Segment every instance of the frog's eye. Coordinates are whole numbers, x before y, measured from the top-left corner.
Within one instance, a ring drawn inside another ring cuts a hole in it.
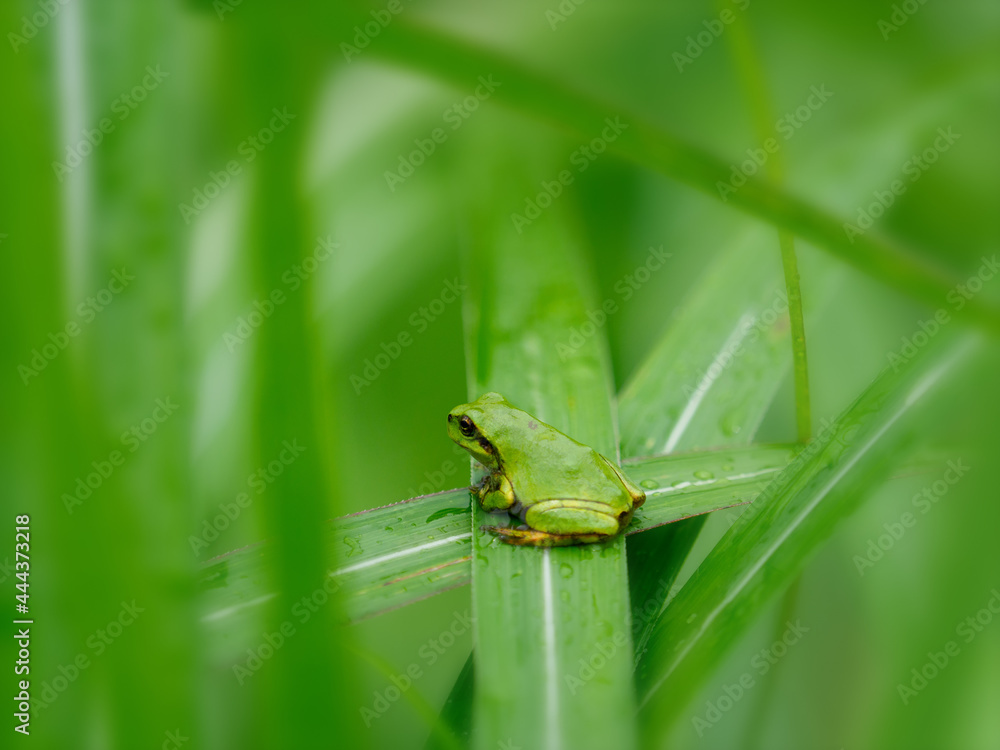
[[[459,429],[462,435],[468,438],[474,437],[475,432],[475,426],[471,419],[466,416],[462,416],[459,421]]]

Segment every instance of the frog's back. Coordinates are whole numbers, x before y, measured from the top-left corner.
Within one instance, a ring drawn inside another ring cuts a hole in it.
[[[553,429],[540,431],[538,439],[532,441],[514,456],[508,458],[504,469],[513,486],[516,498],[522,505],[529,506],[546,500],[561,499],[589,500],[606,503],[619,512],[631,508],[631,498],[612,469],[598,452]]]

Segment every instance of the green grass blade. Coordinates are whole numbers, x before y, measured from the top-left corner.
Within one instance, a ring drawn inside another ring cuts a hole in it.
[[[794,236],[786,230],[779,229],[778,238],[788,299],[795,389],[795,407],[798,441],[804,445],[812,438],[812,403],[808,359],[808,353],[799,268]],[[769,84],[746,17],[740,13],[727,37],[735,69],[740,80],[748,103],[757,141],[763,143],[777,134],[774,128],[776,117]],[[748,746],[753,747],[759,745],[759,736],[767,717],[776,682],[776,670],[772,670],[761,694],[752,724],[748,732]],[[801,580],[797,579],[786,591],[779,618],[775,621],[775,640],[781,637],[786,622],[795,612]],[[784,154],[780,150],[765,164],[766,174],[778,186],[785,186]],[[723,2],[718,0],[717,7]]]
[[[472,734],[472,713],[475,678],[474,671],[474,660],[470,654],[441,711],[439,719],[451,737],[457,739],[465,748],[469,745]],[[440,737],[440,732],[434,732],[430,736],[423,750],[446,750],[450,745]]]
[[[337,579],[347,621],[358,622],[471,582],[472,537],[469,494],[466,487],[391,504],[327,522],[323,528],[328,574]],[[632,535],[687,518],[750,502],[794,454],[788,446],[757,446],[727,451],[635,459],[625,464],[624,473],[647,490],[647,503],[639,509],[627,534]],[[274,563],[272,544],[258,543],[211,559],[202,566],[203,622],[219,646],[210,650],[215,661],[225,661],[226,643],[237,647],[243,642],[238,633],[252,635],[257,617],[250,616],[278,596],[267,572]]]
[[[888,369],[768,487],[710,554],[668,608],[649,641],[637,675],[646,739],[654,744],[683,709],[695,689],[771,597],[779,593],[794,578],[812,550],[829,535],[835,524],[853,510],[890,471],[901,443],[906,439],[911,416],[928,395],[943,385],[977,347],[969,336],[957,340],[945,338],[899,372]]]
[[[628,127],[607,147],[622,157],[676,179],[715,198],[720,198],[718,184],[728,184],[731,177],[731,164],[617,106],[596,100],[498,53],[446,33],[399,20],[384,32],[373,52],[456,85],[462,90],[478,85],[477,77],[487,72],[503,83],[493,95],[496,100],[551,124],[578,138],[590,141],[608,127],[606,120],[617,118]],[[943,306],[950,291],[964,279],[916,250],[872,233],[849,239],[843,228],[844,221],[764,180],[753,177],[727,198],[732,205],[809,241],[885,283],[935,307]],[[1000,310],[979,299],[973,299],[964,310],[967,317],[1000,332]]]
[[[789,446],[761,446],[748,449],[698,453],[685,456],[666,456],[625,463],[624,468],[629,478],[644,488],[647,494],[646,503],[636,511],[627,535],[635,534],[691,517],[750,502],[759,492],[795,455],[797,448]]]
[[[567,748],[582,746],[634,747],[635,729],[625,540],[621,536],[602,545],[544,549],[504,545],[482,527],[498,522],[475,505],[473,512],[473,609],[475,624],[475,689],[473,745],[482,750],[494,750],[504,741],[516,746]],[[609,359],[603,334],[596,335],[563,359],[557,346],[566,342],[571,328],[586,323],[589,284],[563,202],[520,235],[490,207],[474,214],[467,305],[467,364],[471,397],[492,389],[505,394],[511,402],[616,461],[618,448]],[[617,638],[619,645],[607,657],[598,677],[577,685],[581,660],[590,660],[598,644],[608,644]],[[508,152],[517,156],[505,163],[524,163],[523,145]],[[495,201],[496,186],[489,186],[482,194]],[[529,189],[526,179],[513,189]]]
[[[241,72],[235,105],[247,114],[246,133],[252,133],[275,118],[274,107],[284,107],[296,118],[253,158],[246,246],[253,266],[256,300],[266,300],[276,291],[285,293],[279,309],[254,332],[254,401],[256,463],[265,465],[284,450],[285,441],[301,440],[304,449],[294,469],[271,486],[260,514],[273,543],[273,579],[286,598],[267,602],[265,625],[271,633],[297,621],[299,625],[270,665],[255,676],[252,686],[254,705],[261,713],[261,744],[309,747],[320,737],[335,735],[346,746],[363,747],[369,742],[358,713],[350,704],[357,692],[352,660],[344,649],[347,634],[333,642],[329,636],[330,626],[341,619],[340,596],[329,596],[323,523],[340,504],[335,430],[331,429],[340,392],[327,386],[327,378],[341,379],[340,362],[327,360],[322,353],[314,303],[316,276],[310,277],[296,294],[287,286],[287,274],[316,249],[316,237],[311,228],[311,210],[301,191],[301,168],[307,148],[307,119],[319,77],[311,50],[301,36],[307,10],[299,7],[282,11],[248,5],[232,28],[232,59]],[[293,614],[297,603],[322,601],[306,622]]]
[[[708,445],[738,445],[750,441],[769,407],[789,366],[787,316],[770,314],[781,307],[782,269],[769,245],[766,231],[753,231],[716,259],[685,301],[680,314],[624,388],[619,399],[623,454],[632,455],[657,451],[685,450]],[[634,638],[638,654],[642,648],[706,519],[697,517],[667,528],[657,529],[629,541],[630,587],[634,611],[643,614],[634,618]],[[818,305],[823,299],[809,301]]]
[[[782,228],[778,233],[778,238],[788,299],[794,369],[798,442],[807,443],[812,434],[811,396],[801,289],[794,235]],[[772,98],[760,58],[756,50],[746,16],[739,13],[726,37],[734,62],[734,66],[746,97],[757,141],[762,143],[777,135],[774,129],[776,119]],[[766,163],[765,172],[775,185],[783,187],[785,183],[784,153],[779,149]],[[717,7],[723,5],[722,0],[718,0]]]
[[[682,312],[623,388],[619,398],[623,456],[666,453],[750,441],[787,369],[787,314],[772,315],[768,325],[765,313],[784,311],[781,266],[761,232],[752,232],[715,260],[684,303]]]

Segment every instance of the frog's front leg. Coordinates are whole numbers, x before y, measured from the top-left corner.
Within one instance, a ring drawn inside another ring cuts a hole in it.
[[[479,488],[478,493],[480,504],[484,511],[490,512],[496,510],[506,510],[512,507],[516,501],[513,486],[507,477],[497,471],[486,476]]]

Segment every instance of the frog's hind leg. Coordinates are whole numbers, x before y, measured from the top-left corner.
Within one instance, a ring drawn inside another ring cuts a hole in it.
[[[511,545],[520,546],[551,547],[576,545],[601,541],[607,537],[601,535],[577,536],[558,535],[532,529],[519,529],[499,527],[483,527],[484,530],[492,532],[504,542]]]
[[[544,546],[565,546],[602,541],[617,533],[620,528],[618,519],[603,510],[606,506],[592,502],[576,500],[547,500],[531,506],[526,513],[524,521],[532,528],[525,530],[521,529],[489,528],[505,542],[517,545]]]
[[[601,457],[614,472],[622,483],[631,497],[635,508],[639,507],[645,502],[646,496],[644,491],[629,480],[615,464],[602,455]]]

